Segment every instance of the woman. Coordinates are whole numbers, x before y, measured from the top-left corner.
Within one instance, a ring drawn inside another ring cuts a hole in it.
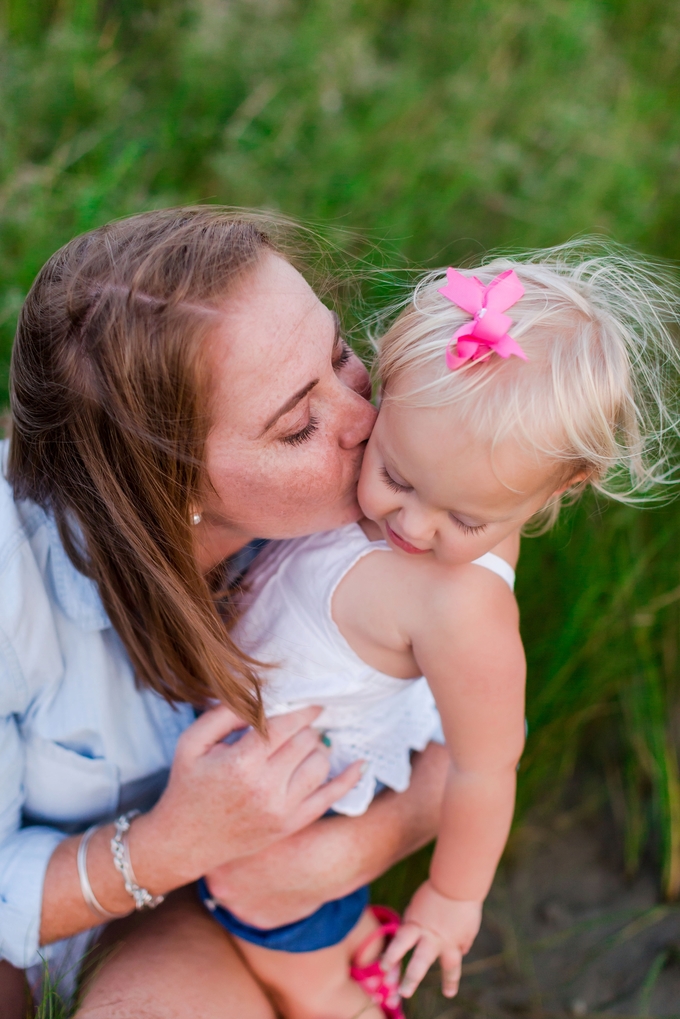
[[[116,223],[72,241],[43,267],[21,313],[12,362],[12,427],[0,496],[0,957],[5,1002],[18,992],[21,968],[34,977],[42,953],[65,971],[108,920],[102,943],[122,942],[88,985],[79,1018],[130,1016],[272,1017],[270,1006],[224,933],[198,906],[189,885],[205,873],[213,895],[244,920],[266,927],[291,922],[373,878],[434,836],[445,763],[441,749],[431,745],[417,764],[407,793],[382,795],[361,819],[316,819],[359,778],[352,769],[328,784],[326,751],[311,726],[314,708],[263,725],[254,666],[229,640],[224,562],[234,571],[255,538],[283,538],[335,527],[358,517],[354,483],[373,419],[367,373],[340,337],[336,321],[257,218],[206,208],[155,212]],[[110,843],[115,832],[134,873],[112,857]],[[254,727],[236,743],[223,740],[244,722]],[[143,813],[115,829],[111,820],[134,808]],[[135,902],[157,904],[160,908],[134,914]]]

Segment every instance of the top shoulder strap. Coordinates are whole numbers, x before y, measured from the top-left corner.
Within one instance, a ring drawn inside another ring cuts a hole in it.
[[[481,566],[492,571],[505,580],[512,592],[514,591],[515,577],[515,572],[508,562],[501,557],[493,553],[489,552],[478,558],[473,560],[473,564]]]

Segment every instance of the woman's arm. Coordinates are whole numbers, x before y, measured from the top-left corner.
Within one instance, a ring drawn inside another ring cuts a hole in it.
[[[293,922],[311,913],[325,902],[344,895],[373,880],[397,862],[428,843],[437,835],[441,802],[448,765],[448,753],[440,744],[430,744],[422,754],[415,755],[410,788],[400,795],[386,790],[376,798],[364,815],[352,818],[343,816],[324,818],[307,828],[259,853],[215,869],[206,876],[211,894],[245,922],[267,928]]]
[[[217,708],[202,715],[180,738],[167,789],[155,807],[133,822],[129,837],[131,860],[138,881],[154,895],[164,894],[193,880],[227,860],[254,853],[314,821],[357,782],[361,769],[357,764],[324,786],[330,766],[317,732],[309,727],[320,711],[314,707],[271,720],[266,741],[253,731],[231,746],[222,742],[226,735],[241,724],[228,708]],[[84,902],[75,863],[80,836],[62,840],[49,860],[43,890],[40,939],[45,945],[101,923]],[[114,831],[112,824],[97,831],[89,844],[87,857],[88,873],[95,896],[108,912],[123,915],[132,911],[133,903],[112,860],[109,843]]]

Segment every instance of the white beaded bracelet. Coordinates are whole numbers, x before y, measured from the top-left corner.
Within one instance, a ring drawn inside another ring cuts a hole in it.
[[[140,814],[140,810],[134,810],[120,816],[115,822],[115,834],[110,844],[115,866],[122,875],[127,893],[133,898],[137,911],[145,908],[154,909],[164,901],[164,895],[153,896],[150,892],[139,885],[134,874],[131,862],[127,835],[129,831],[131,819]]]
[[[77,867],[82,896],[90,910],[101,919],[110,920],[119,918],[120,914],[115,914],[108,911],[100,904],[93,892],[89,879],[87,867],[87,851],[89,842],[93,835],[102,825],[94,824],[84,832],[78,846],[77,855]]]

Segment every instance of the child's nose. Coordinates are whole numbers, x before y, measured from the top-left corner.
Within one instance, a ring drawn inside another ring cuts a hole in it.
[[[434,529],[432,517],[425,509],[417,505],[407,505],[402,507],[399,516],[400,529],[403,537],[415,545],[430,543],[434,535]]]

